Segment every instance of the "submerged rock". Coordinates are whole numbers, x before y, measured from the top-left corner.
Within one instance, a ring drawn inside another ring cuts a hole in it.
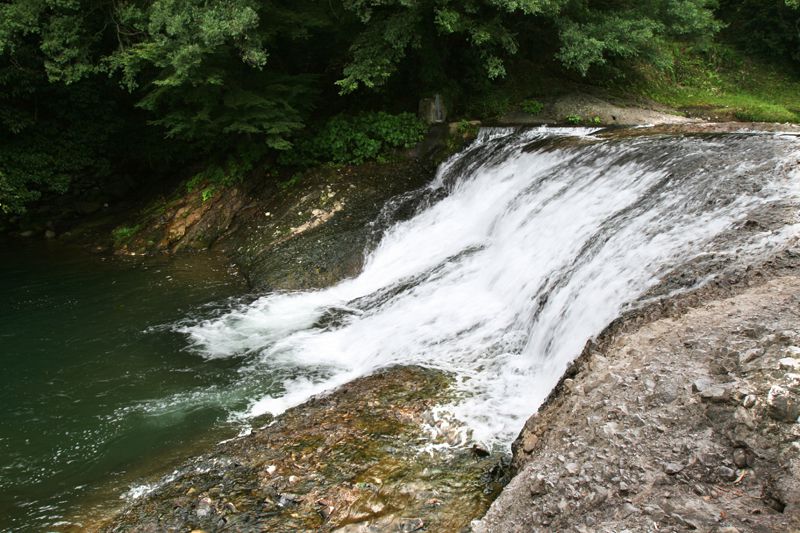
[[[435,430],[425,423],[431,408],[450,399],[449,377],[439,372],[415,367],[396,367],[352,382],[337,390],[291,410],[251,435],[218,445],[213,452],[190,461],[153,492],[131,503],[127,509],[98,527],[103,531],[189,531],[194,529],[244,531],[418,531],[457,532],[482,515],[501,488],[504,478],[503,456],[491,452],[477,457],[468,447],[441,452],[427,451],[423,447],[436,441]]]

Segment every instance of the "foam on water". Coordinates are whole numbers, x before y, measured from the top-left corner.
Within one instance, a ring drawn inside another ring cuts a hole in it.
[[[727,231],[761,208],[798,201],[797,141],[794,137],[771,135],[737,135],[603,139],[592,137],[593,129],[544,129],[521,131],[502,129],[484,130],[472,146],[443,165],[433,183],[418,195],[420,206],[412,218],[389,226],[367,256],[362,274],[324,290],[270,294],[216,318],[181,327],[199,353],[209,358],[249,355],[243,376],[281,367],[287,375],[280,392],[253,399],[244,417],[279,412],[357,377],[394,364],[418,364],[453,372],[463,396],[450,410],[473,431],[473,438],[487,442],[508,442],[517,434],[526,418],[541,404],[566,368],[588,341],[657,283],[668,270],[706,254],[729,255],[730,264],[752,261],[797,235],[797,227],[743,234]]]

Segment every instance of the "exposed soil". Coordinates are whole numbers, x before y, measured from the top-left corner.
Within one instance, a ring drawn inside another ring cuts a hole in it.
[[[635,126],[645,124],[676,124],[702,122],[696,118],[689,118],[680,114],[675,110],[653,103],[647,104],[640,101],[628,101],[619,99],[603,98],[588,94],[577,92],[548,99],[542,99],[543,108],[539,113],[531,114],[520,111],[508,113],[497,120],[499,125],[519,125],[564,124],[604,126]]]

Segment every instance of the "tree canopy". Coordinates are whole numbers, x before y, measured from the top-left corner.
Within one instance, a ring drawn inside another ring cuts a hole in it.
[[[533,61],[554,61],[581,77],[596,69],[637,60],[669,65],[669,41],[708,42],[725,26],[744,28],[756,37],[753,47],[798,58],[797,2],[684,0],[146,0],[6,0],[0,4],[0,211],[17,214],[43,194],[60,193],[121,175],[213,154],[223,164],[237,158],[252,161],[306,143],[325,120],[367,103],[378,111],[401,111],[396,95],[417,98],[447,84],[463,87],[478,80],[489,84],[507,75],[508,59],[523,57]]]

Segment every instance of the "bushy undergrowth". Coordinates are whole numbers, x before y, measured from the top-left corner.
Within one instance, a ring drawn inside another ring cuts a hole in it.
[[[411,113],[390,114],[385,112],[370,112],[353,116],[337,115],[330,119],[316,132],[298,142],[294,148],[281,155],[278,161],[288,166],[302,167],[323,163],[346,164],[359,164],[371,160],[385,161],[395,150],[411,148],[424,137],[427,126]]]
[[[721,45],[699,48],[676,45],[675,62],[671,69],[659,70],[647,65],[641,66],[639,70],[644,76],[624,87],[626,91],[645,96],[668,106],[689,111],[695,114],[726,117],[749,121],[776,122],[800,122],[800,80],[789,72],[785,65],[768,63],[748,57],[730,46]]]

